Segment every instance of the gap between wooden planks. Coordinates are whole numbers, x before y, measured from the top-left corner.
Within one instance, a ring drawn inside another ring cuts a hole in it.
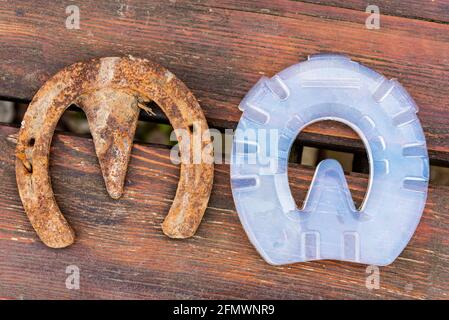
[[[210,203],[198,232],[193,238],[181,241],[169,239],[162,234],[160,225],[174,198],[180,168],[169,162],[169,148],[135,144],[123,198],[116,202],[107,196],[91,139],[59,134],[55,135],[51,157],[51,176],[56,197],[61,209],[77,232],[77,241],[70,248],[59,250],[49,249],[40,242],[25,215],[16,188],[14,169],[14,136],[18,129],[0,125],[0,297],[16,299],[38,299],[151,298],[155,299],[170,298],[235,298],[239,299],[354,298],[428,298],[447,299],[449,290],[449,187],[430,187],[427,205],[418,229],[406,249],[391,266],[380,268],[380,290],[368,290],[365,286],[366,266],[344,262],[322,261],[278,267],[270,266],[263,261],[249,242],[241,226],[233,204],[229,182],[229,165],[216,165],[215,182]],[[312,169],[291,164],[289,178],[295,199],[304,199],[313,174]],[[65,288],[66,268],[69,264],[80,267],[81,277],[80,290],[69,290]],[[362,186],[366,184],[366,175],[347,176],[353,197],[359,199],[364,196]]]
[[[320,52],[334,52],[347,54],[356,61],[363,63],[390,78],[397,78],[414,97],[421,109],[419,114],[426,136],[431,160],[442,165],[449,165],[449,114],[447,110],[449,105],[447,80],[449,76],[449,24],[385,15],[381,16],[381,30],[367,30],[365,26],[366,12],[353,9],[360,5],[360,1],[353,0],[347,4],[350,9],[292,1],[259,1],[249,5],[237,0],[192,2],[179,0],[175,2],[134,0],[125,5],[117,2],[99,1],[79,1],[82,27],[78,30],[66,30],[65,25],[65,2],[52,3],[43,0],[31,1],[9,1],[0,7],[0,95],[29,100],[40,86],[53,74],[64,66],[94,57],[132,54],[154,60],[174,72],[193,92],[200,101],[210,126],[234,128],[241,114],[236,105],[262,75],[270,76],[292,64],[306,59],[308,55]],[[313,144],[341,146],[361,151],[363,146],[355,133],[340,124],[319,123],[305,129],[304,141]],[[409,2],[415,10],[425,13],[436,5],[415,1]],[[389,5],[393,13],[402,9],[402,5]],[[437,12],[441,13],[445,6],[439,2]],[[332,5],[342,6],[341,1],[332,1]]]

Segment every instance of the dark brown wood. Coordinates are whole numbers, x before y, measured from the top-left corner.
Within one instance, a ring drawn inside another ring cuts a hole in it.
[[[368,174],[370,170],[369,165],[368,157],[366,153],[361,153],[363,154],[356,153],[358,154],[354,154],[353,166],[351,171]]]
[[[65,28],[67,1],[39,1],[4,1],[0,7],[0,95],[29,100],[44,81],[61,68],[74,62],[95,57],[131,54],[148,58],[170,69],[191,89],[203,108],[209,124],[216,127],[235,127],[241,114],[236,106],[251,86],[263,75],[271,75],[294,63],[306,59],[309,54],[332,51],[347,54],[352,58],[390,77],[398,78],[416,100],[421,109],[419,114],[426,136],[432,161],[447,165],[449,161],[449,124],[447,80],[449,76],[449,24],[387,15],[382,16],[380,31],[365,29],[366,12],[362,11],[318,4],[289,1],[257,1],[245,2],[236,0],[216,1],[149,1],[137,0],[125,2],[101,1],[78,1],[81,17],[80,30],[69,30]],[[356,135],[343,125],[319,123],[306,129],[303,142],[310,144],[326,144],[359,151],[364,148]],[[396,14],[411,4],[407,12],[430,13],[422,18],[439,21],[446,15],[447,2],[437,1],[433,5],[417,0],[389,2],[388,14]],[[351,0],[347,7],[356,9],[363,1]],[[330,4],[342,6],[343,1],[334,1]],[[381,1],[381,6],[388,2]]]
[[[365,285],[367,275],[365,266],[342,262],[324,261],[279,267],[270,266],[261,259],[246,237],[234,208],[230,190],[228,165],[217,165],[213,192],[204,220],[194,238],[182,241],[170,239],[162,234],[160,225],[174,198],[180,169],[169,161],[169,149],[148,145],[134,145],[123,198],[113,201],[107,193],[91,139],[56,134],[52,148],[50,168],[53,186],[58,203],[77,233],[77,242],[67,249],[51,249],[41,243],[26,217],[17,193],[14,170],[15,128],[0,126],[0,298],[16,299],[41,298],[88,298],[286,298],[356,298],[430,298],[447,299],[449,291],[449,187],[430,188],[426,209],[417,231],[403,253],[391,266],[380,268],[380,289],[368,290]],[[299,202],[304,198],[314,171],[297,165],[290,165],[290,181],[295,199]],[[81,274],[80,290],[66,290],[66,268],[69,264],[78,266]],[[362,199],[366,175],[356,174],[347,177],[354,199]]]

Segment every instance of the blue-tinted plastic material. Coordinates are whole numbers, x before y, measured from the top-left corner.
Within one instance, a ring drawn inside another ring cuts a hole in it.
[[[243,112],[234,138],[231,167],[231,180],[233,196],[240,219],[252,243],[268,263],[278,265],[322,259],[330,259],[378,265],[387,265],[393,262],[407,245],[419,222],[426,202],[429,173],[429,162],[424,134],[416,114],[419,109],[405,89],[395,80],[389,80],[372,70],[343,56],[326,54],[309,57],[307,61],[291,66],[271,78],[264,77],[248,92],[239,107]],[[287,175],[289,150],[299,132],[307,125],[322,120],[335,120],[345,123],[360,135],[367,150],[370,166],[370,178],[367,193],[360,209],[355,208],[342,168],[338,162],[330,159],[322,161],[317,167],[303,207],[298,209],[291,194]],[[278,129],[277,139],[268,143],[263,141],[269,129]],[[252,129],[264,133],[256,136],[246,133]],[[257,161],[249,162],[250,155],[257,155]]]

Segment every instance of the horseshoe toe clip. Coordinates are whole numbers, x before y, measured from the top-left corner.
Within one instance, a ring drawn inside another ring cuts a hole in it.
[[[304,62],[291,66],[271,78],[262,78],[249,92],[240,104],[243,114],[238,125],[233,144],[231,170],[232,192],[240,219],[252,243],[267,262],[277,265],[323,259],[331,259],[378,265],[387,265],[393,262],[410,240],[420,220],[426,200],[429,175],[429,162],[424,134],[416,114],[418,109],[412,98],[397,81],[388,79],[368,68],[340,55],[317,55]],[[334,160],[324,160],[318,165],[303,207],[297,208],[291,194],[287,174],[289,149],[298,134],[306,125],[321,120],[333,120],[345,123],[357,132],[364,142],[368,154],[370,166],[370,178],[366,196],[360,210],[355,209],[341,166]],[[267,131],[274,131],[277,137],[266,144]]]
[[[188,88],[168,70],[147,60],[130,57],[123,58],[109,57],[74,64],[59,72],[44,84],[34,97],[25,114],[19,134],[16,150],[16,175],[20,196],[28,217],[40,238],[47,246],[57,248],[66,247],[74,242],[74,232],[58,208],[51,186],[49,174],[49,153],[53,134],[58,121],[68,106],[75,103],[86,113],[107,190],[110,196],[115,199],[121,196],[140,108],[145,108],[145,102],[153,101],[158,104],[167,116],[176,132],[181,129],[193,134],[190,130],[193,124],[203,132],[207,132],[207,123],[198,102]],[[197,164],[192,163],[181,163],[180,179],[174,201],[162,227],[165,234],[174,238],[185,238],[193,235],[200,223],[209,199],[213,178],[213,164],[203,163]],[[180,155],[190,154],[191,144],[179,143]],[[210,139],[204,134],[204,145],[210,145]]]

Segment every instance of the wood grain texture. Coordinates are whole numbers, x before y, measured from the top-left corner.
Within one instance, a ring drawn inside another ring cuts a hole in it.
[[[17,193],[14,171],[14,136],[18,129],[0,125],[0,297],[18,299],[38,298],[73,299],[116,298],[254,298],[292,299],[297,298],[368,298],[426,298],[449,299],[449,187],[430,188],[426,209],[417,231],[401,256],[391,266],[380,268],[380,290],[368,290],[365,286],[366,266],[341,262],[323,261],[279,267],[267,265],[250,244],[242,228],[234,207],[230,189],[228,165],[217,165],[212,196],[202,224],[194,238],[182,241],[170,239],[163,235],[160,225],[169,209],[175,194],[180,168],[169,162],[169,149],[148,145],[134,145],[123,198],[115,201],[108,197],[95,154],[92,139],[56,134],[52,148],[50,169],[57,202],[77,233],[77,242],[67,249],[49,249],[40,242],[25,215]],[[296,165],[290,165],[290,179],[295,200],[304,199],[313,174],[312,170]],[[78,265],[81,273],[80,290],[67,290],[65,268],[70,265]],[[347,176],[353,197],[360,201],[366,181],[365,175]]]
[[[305,59],[310,54],[321,52],[336,52],[349,55],[353,60],[363,63],[390,78],[397,78],[408,90],[421,108],[419,115],[426,135],[431,160],[449,165],[449,114],[446,110],[449,106],[447,80],[449,76],[449,24],[386,15],[382,17],[381,30],[367,30],[365,26],[366,12],[357,10],[302,2],[265,0],[248,2],[234,0],[212,1],[144,1],[140,0],[111,2],[105,1],[78,1],[81,17],[81,30],[69,30],[65,28],[67,1],[7,1],[0,4],[0,95],[28,100],[49,77],[64,66],[94,57],[130,54],[151,59],[173,71],[193,92],[201,103],[210,126],[234,128],[241,114],[236,107],[244,95],[262,75],[270,76],[292,64]],[[329,144],[330,139],[336,147],[363,149],[356,134],[343,125],[319,123],[306,129],[302,138],[305,143]],[[430,7],[425,2],[410,0],[410,11],[425,12]],[[433,12],[445,16],[445,2],[439,1]],[[406,7],[408,2],[402,0],[392,11],[392,15]],[[347,5],[352,8],[357,1],[353,0]]]
[[[364,0],[298,0],[303,2],[319,4],[327,6],[333,6],[361,11],[365,11],[366,7],[371,4],[374,4],[378,6],[382,15],[391,15],[440,22],[449,22],[449,0],[409,0],[405,1],[401,0],[378,0],[374,1]]]

